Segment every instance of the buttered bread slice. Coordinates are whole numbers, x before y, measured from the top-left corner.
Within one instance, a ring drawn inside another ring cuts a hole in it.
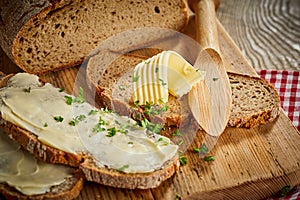
[[[84,172],[88,180],[116,187],[132,188],[140,188],[144,189],[149,188],[156,187],[163,181],[172,176],[178,167],[178,163],[177,154],[178,146],[173,144],[168,138],[147,130],[147,128],[139,126],[135,121],[127,117],[121,116],[109,110],[102,109],[102,110],[97,109],[86,102],[84,96],[82,88],[77,97],[67,94],[60,89],[54,87],[48,83],[43,84],[39,81],[37,76],[24,73],[20,73],[13,76],[7,77],[4,81],[0,93],[1,126],[7,131],[9,135],[24,147],[38,157],[46,161],[54,163],[61,163],[74,166],[79,166]]]
[[[22,149],[21,146],[12,140],[0,129],[0,193],[4,195],[8,199],[73,199],[78,196],[83,186],[83,177],[79,170],[68,166],[50,164],[36,159],[33,155]]]

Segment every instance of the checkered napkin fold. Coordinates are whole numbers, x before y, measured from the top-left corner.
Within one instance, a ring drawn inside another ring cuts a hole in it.
[[[256,72],[263,78],[268,81],[275,87],[278,92],[280,96],[281,101],[281,105],[283,109],[287,115],[293,123],[296,128],[300,131],[300,117],[299,119],[300,113],[300,72],[298,71],[287,71],[267,70],[261,70]]]

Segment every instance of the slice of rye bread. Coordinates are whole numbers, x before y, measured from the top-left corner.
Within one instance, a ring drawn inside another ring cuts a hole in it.
[[[269,83],[261,78],[242,75],[232,73],[228,73],[232,90],[233,106],[228,124],[228,126],[235,127],[239,127],[252,128],[265,123],[273,121],[279,114],[280,104],[280,98],[275,88]],[[129,88],[132,81],[132,75],[127,75],[128,77],[121,81],[121,77],[125,74],[133,70],[136,65],[149,57],[150,56],[139,55],[135,53],[122,55],[115,60],[103,70],[103,66],[99,66],[100,61],[98,59],[97,54],[89,59],[87,65],[87,75],[90,82],[90,86],[95,90],[97,103],[101,106],[111,108],[122,114],[126,114],[137,120],[148,116],[144,114],[145,111],[142,106],[137,107],[128,101],[128,97],[131,94],[125,94],[125,92],[119,89],[120,84],[126,85],[126,80]],[[169,108],[164,114],[163,119],[159,116],[152,116],[152,120],[159,122],[164,122],[166,126],[178,126],[190,123],[193,118],[190,110],[185,108],[183,113],[181,110],[180,106],[188,107],[187,99],[187,95],[183,96],[181,105],[178,100],[173,96],[169,94],[169,99],[166,104]],[[112,92],[119,94],[113,97]],[[126,92],[131,93],[131,88]],[[124,97],[122,102],[122,95]]]
[[[150,0],[146,1],[142,0],[121,1],[113,0],[85,0],[81,1],[77,0],[41,0],[35,1],[5,0],[0,2],[1,17],[0,30],[0,44],[6,53],[20,68],[29,73],[39,74],[50,71],[80,64],[87,55],[104,40],[109,37],[129,29],[144,27],[158,27],[180,31],[183,31],[188,22],[188,17],[187,6],[184,0],[172,0],[158,1]]]
[[[43,194],[35,195],[27,195],[23,194],[15,189],[15,188],[6,184],[0,183],[0,194],[1,194],[8,200],[42,200],[46,199],[53,200],[71,200],[77,198],[81,191],[83,187],[84,183],[84,179],[81,172],[77,169],[78,170],[74,170],[74,175],[71,177],[67,178],[64,182],[59,185],[53,186],[51,187],[49,192]]]
[[[65,152],[50,146],[39,141],[36,135],[3,119],[0,114],[0,125],[8,136],[18,143],[26,150],[45,162],[52,163],[63,164],[80,168],[83,173],[86,180],[102,184],[113,187],[131,189],[146,189],[158,187],[162,182],[168,179],[178,170],[180,165],[178,155],[175,156],[164,164],[161,169],[155,171],[150,173],[126,173],[112,169],[98,167],[95,163],[93,158],[86,152],[75,154]],[[14,75],[10,75],[3,77],[0,81],[0,88],[5,87],[9,78]]]

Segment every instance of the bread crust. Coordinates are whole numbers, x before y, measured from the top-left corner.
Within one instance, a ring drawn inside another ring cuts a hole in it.
[[[95,168],[94,161],[90,159],[86,159],[85,162],[80,165],[80,169],[84,172],[85,176],[88,181],[93,181],[105,185],[118,188],[137,189],[146,189],[158,187],[162,182],[168,179],[173,176],[175,172],[179,169],[180,164],[177,155],[171,160],[170,160],[164,164],[163,168],[150,173],[125,173],[117,171],[112,169],[104,168]]]

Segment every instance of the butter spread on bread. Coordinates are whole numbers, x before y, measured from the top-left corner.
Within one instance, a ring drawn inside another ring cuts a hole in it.
[[[43,194],[49,191],[51,187],[55,185],[59,185],[65,181],[67,177],[72,177],[72,168],[66,166],[49,164],[43,162],[38,160],[31,154],[22,150],[19,145],[11,140],[3,133],[1,128],[0,133],[0,183],[6,183],[20,192],[26,195],[32,195]]]
[[[106,167],[122,171],[128,173],[140,173],[151,172],[159,169],[169,160],[177,154],[178,146],[171,143],[169,139],[163,136],[150,132],[144,128],[137,126],[135,121],[125,116],[120,116],[115,113],[97,109],[92,106],[83,100],[79,101],[76,97],[67,94],[54,87],[48,83],[41,85],[36,77],[37,76],[19,73],[11,78],[6,87],[0,90],[1,100],[1,114],[3,119],[21,127],[37,135],[40,141],[61,150],[72,153],[78,153],[88,151],[93,157],[99,167]]]
[[[194,85],[198,82],[204,80],[205,73],[196,69],[190,64],[180,55],[174,51],[162,51],[162,52],[140,63],[135,67],[133,75],[133,87],[134,93],[133,95],[134,101],[139,101],[140,105],[145,105],[147,102],[153,104],[164,102],[167,102],[169,93],[176,97],[180,97],[189,92]]]

